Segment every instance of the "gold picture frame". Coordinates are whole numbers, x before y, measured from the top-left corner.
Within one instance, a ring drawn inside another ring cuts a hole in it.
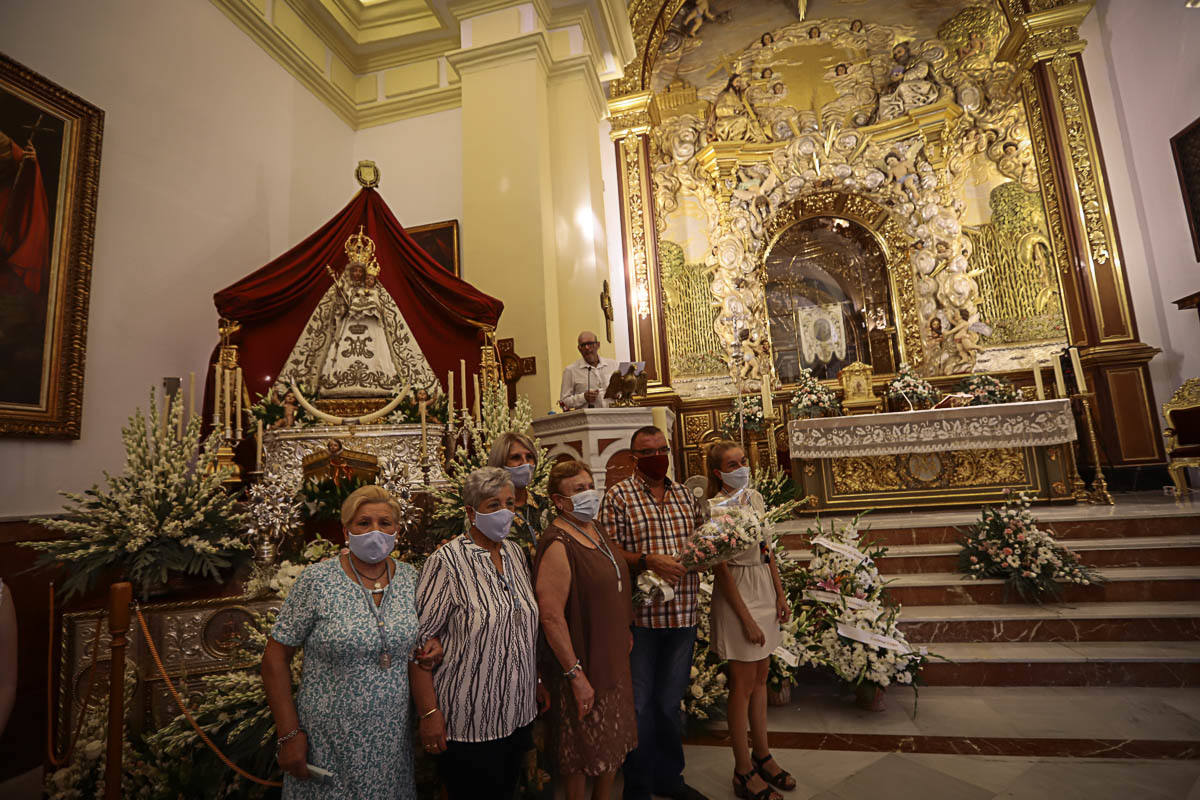
[[[410,227],[405,230],[427,254],[446,270],[457,277],[461,278],[459,230],[459,221],[454,219],[445,221]]]
[[[8,344],[0,353],[0,373],[7,376],[0,386],[0,437],[80,438],[88,309],[104,111],[15,61],[0,54],[0,339]]]

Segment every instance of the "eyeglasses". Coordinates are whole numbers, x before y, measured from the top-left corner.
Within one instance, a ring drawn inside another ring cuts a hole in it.
[[[645,449],[636,449],[631,451],[634,455],[639,457],[657,455],[668,455],[671,451],[669,446],[662,446],[664,447]]]
[[[578,344],[578,348],[581,350],[600,346],[598,341],[592,341],[590,342],[582,342]]]

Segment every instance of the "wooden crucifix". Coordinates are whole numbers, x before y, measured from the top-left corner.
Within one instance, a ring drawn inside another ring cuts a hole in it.
[[[496,345],[500,361],[502,378],[507,387],[508,403],[511,408],[516,402],[516,384],[523,377],[536,374],[536,357],[521,357],[515,353],[515,339],[509,338],[497,340]]]

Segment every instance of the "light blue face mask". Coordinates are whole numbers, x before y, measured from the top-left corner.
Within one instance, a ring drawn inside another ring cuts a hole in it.
[[[483,513],[476,511],[474,525],[481,533],[492,541],[499,542],[506,538],[509,532],[512,521],[515,516],[514,512],[505,507],[489,513]]]
[[[369,564],[374,564],[383,561],[395,548],[396,533],[388,534],[375,530],[361,534],[347,534],[347,543],[349,550],[359,559]]]
[[[527,487],[532,477],[533,469],[533,464],[524,464],[515,467],[509,466],[505,467],[511,477],[514,487],[518,489]]]
[[[720,473],[723,484],[738,491],[748,486],[750,482],[750,470],[748,466],[742,466],[732,471]]]
[[[602,494],[597,489],[587,489],[570,496],[572,504],[572,512],[574,516],[583,521],[591,521],[597,513],[602,501]]]

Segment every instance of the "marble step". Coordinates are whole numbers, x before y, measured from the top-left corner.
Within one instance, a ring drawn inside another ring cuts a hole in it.
[[[922,645],[948,661],[931,660],[922,671],[921,683],[937,686],[1193,686],[1200,682],[1200,642],[1154,642],[1071,642],[935,643]]]
[[[1096,567],[1128,567],[1147,566],[1200,565],[1200,534],[1168,536],[1147,536],[1132,538],[1077,539],[1063,542],[1082,557],[1083,563]],[[951,572],[957,570],[960,547],[957,543],[943,544],[901,545],[888,548],[887,554],[877,562],[882,574],[903,574],[925,572]],[[789,550],[787,557],[807,562],[812,554],[810,549]]]
[[[1066,585],[1059,601],[1068,603],[1109,602],[1191,601],[1200,596],[1200,566],[1162,566],[1158,567],[1110,567],[1097,570],[1107,583],[1085,586]],[[999,579],[972,580],[957,572],[897,574],[888,578],[888,589],[893,599],[903,605],[961,605],[1023,603],[1019,595],[1006,589],[1005,582]]]
[[[1069,520],[1044,519],[1046,512],[1034,514],[1041,526],[1058,539],[1066,541],[1111,538],[1115,539],[1200,534],[1200,511],[1183,516],[1174,516]],[[867,514],[859,523],[864,539],[890,547],[909,545],[953,544],[959,540],[963,531],[979,519],[979,512],[944,512],[920,518],[921,524],[897,525],[897,520],[882,521]],[[803,549],[810,539],[806,531],[817,524],[811,517],[781,522],[777,527],[782,534],[785,546],[791,549]],[[822,524],[828,527],[828,520],[822,517]]]
[[[971,605],[907,606],[902,609],[899,625],[909,640],[936,643],[957,643],[1155,641],[1200,641],[1200,601],[1182,602],[1147,602],[1026,605]]]

